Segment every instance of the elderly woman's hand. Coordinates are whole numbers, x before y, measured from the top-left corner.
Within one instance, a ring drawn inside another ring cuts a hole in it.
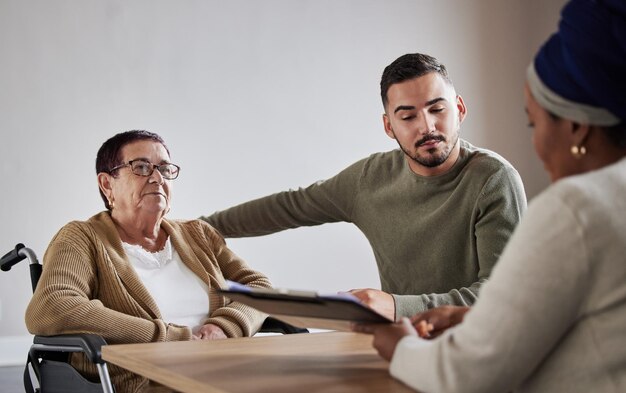
[[[212,324],[205,324],[192,334],[192,340],[213,340],[226,339],[227,337],[224,332],[219,326]]]

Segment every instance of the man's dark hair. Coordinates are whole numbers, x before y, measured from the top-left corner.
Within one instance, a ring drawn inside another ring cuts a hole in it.
[[[122,164],[120,154],[123,147],[133,142],[141,140],[151,140],[162,144],[169,155],[169,151],[163,139],[158,134],[143,130],[132,130],[116,134],[104,142],[98,151],[96,159],[96,173],[98,174],[102,172],[111,174],[111,169]],[[110,210],[109,202],[103,192],[100,189],[100,194],[104,202],[107,209]]]
[[[425,54],[417,53],[407,54],[400,57],[386,67],[383,72],[380,84],[383,106],[386,107],[388,100],[387,94],[389,89],[392,85],[416,78],[432,72],[436,72],[440,74],[446,82],[452,84],[445,66],[439,62],[436,58]]]

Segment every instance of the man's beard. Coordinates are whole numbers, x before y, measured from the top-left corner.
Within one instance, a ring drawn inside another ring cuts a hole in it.
[[[415,162],[425,167],[432,168],[437,167],[444,163],[449,157],[454,147],[458,142],[459,136],[458,131],[455,136],[454,144],[446,144],[446,137],[439,135],[435,135],[429,134],[415,144],[415,151],[411,152],[398,142],[401,150]],[[444,146],[439,152],[436,146],[427,150],[428,154],[426,155],[422,155],[417,151],[421,145],[431,140],[435,140],[443,142]]]

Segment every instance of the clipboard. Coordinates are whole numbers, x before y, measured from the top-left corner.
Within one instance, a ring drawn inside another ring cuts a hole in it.
[[[283,321],[299,327],[350,331],[350,323],[392,323],[392,321],[360,302],[356,297],[349,293],[323,295],[316,292],[281,289],[253,288],[231,281],[227,281],[227,288],[218,289],[217,292],[229,298],[233,301],[240,302]]]

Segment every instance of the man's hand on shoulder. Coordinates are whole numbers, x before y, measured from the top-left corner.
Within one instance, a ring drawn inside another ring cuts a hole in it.
[[[395,320],[395,302],[393,297],[391,294],[375,289],[367,288],[365,289],[353,289],[348,291],[355,296],[364,304],[391,320]]]

